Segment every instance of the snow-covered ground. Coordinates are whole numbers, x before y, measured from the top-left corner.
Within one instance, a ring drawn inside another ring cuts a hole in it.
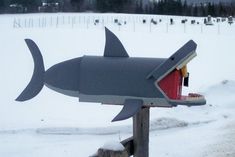
[[[77,98],[66,97],[45,87],[34,99],[22,103],[14,101],[28,83],[31,78],[33,70],[33,61],[30,53],[24,41],[25,38],[31,38],[38,44],[43,56],[46,69],[59,62],[84,55],[103,55],[105,39],[104,34],[104,26],[106,26],[116,34],[122,42],[130,56],[141,57],[168,57],[189,40],[192,39],[198,44],[197,51],[198,56],[187,65],[190,73],[190,87],[183,92],[198,92],[204,94],[207,100],[207,105],[198,107],[185,107],[181,106],[174,108],[151,108],[150,149],[150,157],[160,156],[165,157],[212,157],[235,156],[235,80],[234,63],[235,24],[230,25],[226,22],[216,23],[212,26],[206,26],[202,24],[204,18],[158,16],[115,14],[28,14],[26,15],[0,15],[0,52],[1,56],[0,67],[0,85],[1,89],[0,114],[0,156],[9,157],[42,157],[52,156],[63,157],[83,157],[91,155],[108,141],[120,141],[132,135],[132,119],[114,123],[110,122],[117,113],[121,110],[120,106],[101,105],[94,103],[80,103]],[[150,24],[151,18],[158,21],[158,25]],[[175,24],[170,26],[169,18],[174,18]],[[190,24],[190,19],[195,19],[199,24]],[[187,18],[187,24],[181,24],[181,20]],[[118,19],[121,25],[113,23],[114,19]],[[147,20],[146,24],[142,23],[143,18]],[[93,24],[97,18],[100,23]]]

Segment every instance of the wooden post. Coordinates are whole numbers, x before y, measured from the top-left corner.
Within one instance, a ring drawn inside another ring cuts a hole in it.
[[[133,132],[134,150],[134,157],[149,157],[149,108],[142,108],[137,114],[133,116]]]
[[[135,156],[133,157],[149,157],[149,125],[150,121],[149,117],[150,113],[149,108],[142,108],[137,114],[133,116],[133,137],[128,138],[123,141],[121,141],[121,144],[126,148],[122,151],[119,151],[107,150],[100,148],[97,153],[96,155],[90,156],[91,157],[127,157],[133,155]]]
[[[134,150],[133,137],[131,137],[126,139],[122,141],[121,140],[121,144],[125,147],[126,152],[127,150],[128,156],[130,156],[134,154]]]

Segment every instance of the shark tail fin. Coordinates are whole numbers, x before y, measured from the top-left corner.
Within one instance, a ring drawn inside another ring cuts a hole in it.
[[[25,39],[25,41],[30,51],[34,61],[34,71],[31,79],[28,85],[27,86],[22,92],[16,99],[16,101],[25,101],[30,99],[34,97],[40,92],[43,87],[44,83],[44,77],[45,71],[43,59],[40,51],[38,47],[35,42],[30,39]]]

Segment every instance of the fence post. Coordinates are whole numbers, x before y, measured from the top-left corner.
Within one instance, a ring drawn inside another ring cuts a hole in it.
[[[168,21],[166,24],[166,33],[168,33]]]
[[[47,21],[46,17],[43,17],[42,20],[42,27],[47,27]]]
[[[220,24],[218,24],[218,32],[216,33],[220,34]]]
[[[133,116],[133,133],[134,151],[134,157],[149,157],[149,108],[142,108],[137,114]]]
[[[102,18],[102,29],[104,29],[104,18]]]
[[[203,32],[203,24],[201,24],[201,35]]]
[[[89,20],[87,19],[86,27],[88,30],[89,26]]]
[[[38,26],[40,29],[41,25],[41,20],[39,16],[38,21]]]
[[[31,28],[35,27],[34,26],[34,22],[32,21],[34,21],[31,17],[28,22],[28,26]]]
[[[135,33],[135,21],[133,21],[133,30]]]
[[[25,18],[24,21],[24,28],[27,28],[27,18]]]
[[[56,28],[58,28],[59,22],[59,17],[57,15],[56,20]]]
[[[76,22],[76,18],[74,17],[72,17],[72,27],[73,29]]]
[[[53,23],[53,19],[51,15],[50,20],[50,27],[52,27]]]

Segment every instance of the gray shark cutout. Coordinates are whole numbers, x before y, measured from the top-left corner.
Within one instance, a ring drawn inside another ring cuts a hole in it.
[[[124,47],[118,38],[109,30],[105,28],[106,43],[105,45],[104,56],[84,56],[59,63],[53,66],[46,71],[44,68],[43,58],[39,49],[35,43],[30,39],[24,39],[30,51],[34,61],[34,71],[31,80],[27,86],[17,98],[16,101],[25,101],[33,98],[41,91],[44,85],[53,90],[68,96],[79,97],[79,101],[84,102],[95,102],[105,104],[125,105],[121,111],[113,120],[114,121],[124,120],[133,116],[143,107],[171,107],[179,105],[184,105],[191,106],[202,105],[206,103],[206,99],[190,100],[170,100],[155,82],[159,81],[167,75],[178,66],[190,58],[195,54],[196,44],[191,40],[188,42],[168,59],[164,58],[141,58],[129,57]]]

